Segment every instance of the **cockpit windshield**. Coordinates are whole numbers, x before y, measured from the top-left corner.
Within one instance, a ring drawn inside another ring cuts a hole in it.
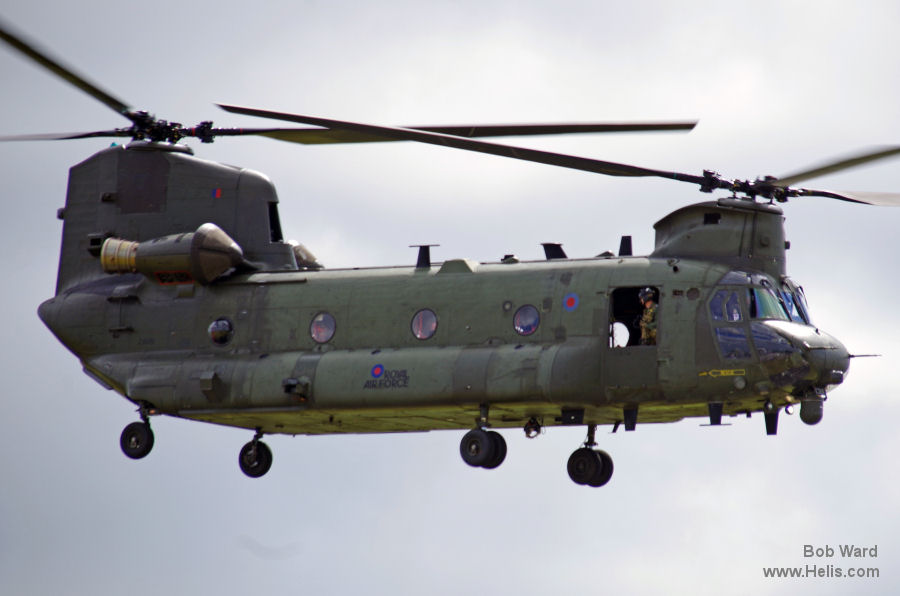
[[[730,271],[718,282],[722,286],[744,286],[744,288],[721,289],[716,292],[710,303],[711,312],[714,320],[741,321],[740,309],[738,305],[738,297],[750,319],[763,319],[788,320],[809,324],[810,320],[802,290],[786,277],[778,288],[773,279],[766,274]]]

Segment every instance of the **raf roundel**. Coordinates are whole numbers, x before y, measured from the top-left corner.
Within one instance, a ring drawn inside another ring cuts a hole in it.
[[[563,299],[563,306],[566,311],[571,312],[577,309],[579,303],[579,299],[577,294],[573,293],[568,293]]]
[[[371,370],[371,376],[374,378],[380,378],[384,373],[384,366],[381,364],[376,364]]]

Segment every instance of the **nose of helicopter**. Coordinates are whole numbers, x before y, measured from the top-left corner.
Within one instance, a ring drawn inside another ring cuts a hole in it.
[[[803,364],[800,375],[792,379],[793,389],[792,393],[801,402],[800,419],[807,424],[814,425],[821,421],[823,416],[823,404],[828,390],[842,383],[849,369],[850,355],[842,343],[834,337],[813,327],[790,322],[766,321],[766,326],[775,329],[781,337],[792,345],[785,351],[792,354],[791,358],[799,357]]]
[[[800,345],[802,356],[810,368],[810,374],[807,378],[811,379],[811,386],[807,386],[801,398],[800,418],[805,424],[814,425],[821,421],[823,416],[823,405],[826,393],[829,389],[842,383],[849,368],[850,356],[843,344],[834,337],[815,329],[814,335],[809,335],[801,341]]]
[[[821,332],[817,332],[820,341],[813,345],[804,342],[802,355],[809,364],[815,376],[814,387],[824,389],[841,384],[849,368],[850,358],[849,352],[841,342],[832,336]]]
[[[767,321],[766,326],[775,329],[783,338],[787,339],[809,367],[809,371],[804,377],[804,384],[811,389],[824,393],[828,388],[841,384],[849,368],[850,354],[842,343],[834,337],[814,327],[791,322],[773,321]]]
[[[850,353],[838,339],[814,327],[781,321],[767,321],[766,323],[775,328],[782,337],[790,342],[795,356],[799,355],[809,368],[802,378],[797,378],[794,383],[794,395],[800,398],[800,419],[807,424],[818,424],[822,419],[824,401],[828,390],[842,383],[850,367]]]

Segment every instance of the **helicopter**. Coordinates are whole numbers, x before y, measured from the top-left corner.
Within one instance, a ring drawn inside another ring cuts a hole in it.
[[[506,459],[506,441],[496,429],[520,428],[533,439],[552,426],[585,426],[586,438],[567,460],[567,473],[575,483],[599,488],[610,481],[614,467],[610,454],[597,448],[596,431],[601,424],[632,431],[640,424],[704,418],[717,427],[724,417],[762,413],[767,435],[776,435],[779,412],[799,408],[803,423],[819,423],[829,391],[843,382],[852,356],[839,340],[815,327],[802,287],[787,275],[783,203],[795,197],[822,197],[873,205],[900,205],[899,194],[823,191],[792,186],[807,179],[896,155],[900,148],[877,149],[785,176],[730,181],[709,170],[692,175],[488,142],[477,137],[692,129],[695,122],[387,127],[223,104],[225,111],[319,128],[217,128],[208,120],[189,128],[131,108],[0,23],[0,37],[10,46],[128,119],[131,126],[101,131],[0,137],[3,141],[122,137],[131,142],[104,149],[71,168],[65,206],[57,212],[64,228],[55,296],[41,304],[37,313],[53,334],[79,359],[86,375],[135,404],[140,419],[123,429],[119,445],[128,458],[147,457],[156,441],[149,420],[158,414],[242,428],[255,433],[238,454],[239,468],[249,477],[264,476],[274,461],[265,434],[375,433],[451,429],[465,432],[458,447],[463,461],[474,468],[495,469]],[[416,265],[353,269],[325,269],[306,247],[283,240],[274,185],[261,173],[196,158],[183,139],[254,135],[300,143],[415,141],[614,176],[657,177],[698,185],[702,192],[724,191],[728,196],[680,208],[655,223],[655,249],[647,256],[632,255],[630,236],[622,238],[618,252],[571,259],[558,244],[545,244],[543,261],[522,261],[510,254],[493,263],[458,258],[432,263],[430,245],[419,245]]]

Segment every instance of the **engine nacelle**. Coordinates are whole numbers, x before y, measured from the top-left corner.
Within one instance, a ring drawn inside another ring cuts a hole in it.
[[[166,236],[142,242],[137,242],[114,238],[106,239],[101,248],[101,264],[105,273],[141,273],[163,285],[198,283],[207,285],[239,265],[244,261],[242,248],[219,227],[211,223],[205,223],[194,232]]]

